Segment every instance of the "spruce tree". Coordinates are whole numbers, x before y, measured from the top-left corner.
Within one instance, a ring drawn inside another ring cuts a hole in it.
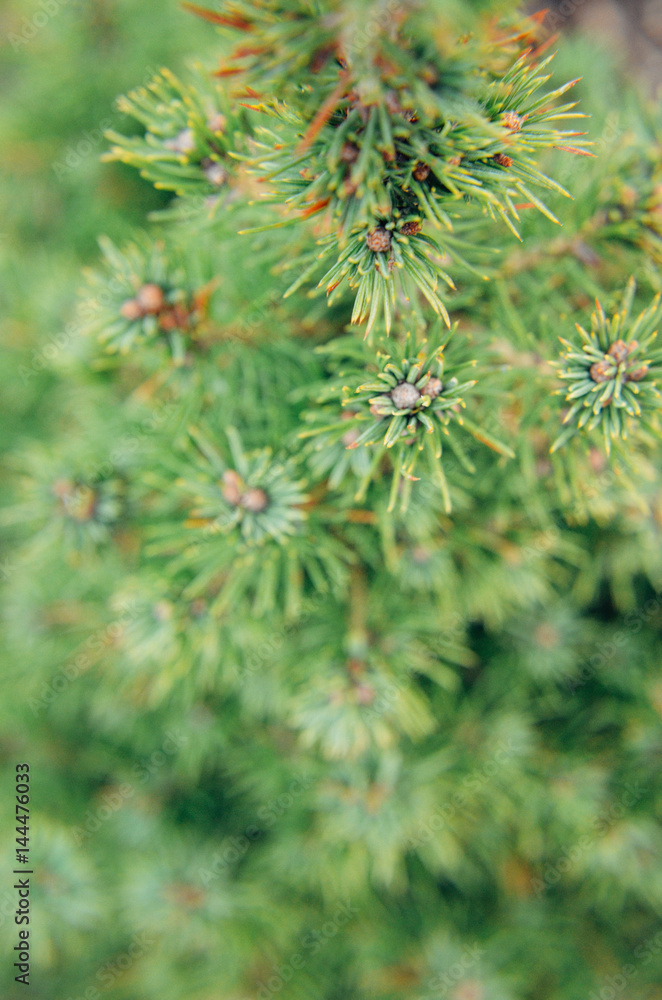
[[[658,326],[662,317],[662,127],[659,111],[616,82],[590,44],[561,45],[541,14],[528,17],[510,1],[231,0],[216,9],[185,5],[208,24],[209,45],[182,73],[163,68],[117,104],[132,123],[110,132],[106,160],[134,168],[167,197],[128,242],[102,237],[100,262],[88,272],[71,334],[57,361],[72,397],[58,440],[18,449],[14,496],[3,517],[16,539],[7,597],[9,645],[31,669],[9,678],[12,702],[33,728],[39,821],[34,833],[34,996],[136,1000],[311,998],[496,1000],[661,997],[660,730],[659,630],[662,577]],[[10,975],[9,996],[25,995]]]

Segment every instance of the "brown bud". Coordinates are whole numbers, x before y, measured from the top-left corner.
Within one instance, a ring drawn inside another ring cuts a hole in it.
[[[71,484],[70,491],[57,494],[67,516],[78,522],[85,522],[92,519],[96,510],[97,498],[94,490],[90,486]]]
[[[129,299],[124,302],[120,308],[120,315],[124,318],[130,321],[134,321],[142,317],[143,313],[139,303],[136,299]]]
[[[415,166],[413,170],[413,176],[417,181],[421,182],[426,180],[430,172],[430,167],[425,163],[419,161]]]
[[[502,121],[503,125],[511,131],[515,132],[520,131],[524,120],[520,115],[512,111],[508,111],[503,114]]]
[[[420,222],[416,221],[405,222],[400,228],[400,232],[406,236],[411,236],[416,235],[422,231],[422,226]]]
[[[382,226],[380,226],[367,233],[366,242],[370,250],[376,253],[385,253],[390,251],[392,239],[391,232]]]
[[[143,314],[156,314],[163,308],[165,301],[163,291],[159,285],[151,283],[147,283],[141,287],[136,297],[136,300]]]
[[[590,377],[594,382],[599,383],[605,382],[612,378],[614,371],[613,365],[605,359],[592,364],[589,371]]]
[[[239,504],[242,497],[242,484],[241,479],[237,472],[233,470],[226,470],[223,474],[223,482],[222,493],[227,502],[235,506]]]
[[[359,155],[360,151],[358,146],[350,141],[346,141],[341,148],[340,157],[341,160],[347,163],[351,163],[355,162]]]
[[[462,155],[456,155],[448,159],[449,165],[456,166],[460,166],[462,159]]]
[[[425,385],[423,386],[421,391],[432,399],[434,399],[438,397],[442,391],[443,387],[442,381],[436,377],[431,377]]]
[[[512,166],[512,158],[502,153],[497,153],[493,158],[494,162],[501,166],[508,168]]]
[[[346,69],[347,65],[346,60],[338,50],[335,45],[327,44],[323,44],[318,48],[311,55],[309,66],[312,73],[317,74],[325,67],[331,56],[335,55],[338,63],[341,69]]]
[[[261,513],[268,507],[269,499],[265,491],[260,488],[249,488],[241,497],[240,502],[240,506],[251,513]]]
[[[629,352],[628,346],[624,341],[619,339],[610,346],[607,353],[610,356],[619,364],[623,363],[627,359]]]
[[[176,303],[161,314],[159,318],[159,325],[163,330],[184,329],[188,324],[191,314],[182,303]]]
[[[625,381],[633,381],[638,382],[645,378],[648,372],[648,365],[644,365],[634,370],[626,372]]]

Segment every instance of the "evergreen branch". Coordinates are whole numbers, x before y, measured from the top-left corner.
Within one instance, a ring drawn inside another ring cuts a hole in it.
[[[245,113],[233,109],[220,87],[211,80],[208,72],[198,66],[191,70],[187,82],[180,81],[169,69],[162,69],[146,86],[133,91],[118,100],[118,109],[139,121],[145,128],[144,136],[126,137],[114,131],[107,133],[114,145],[104,159],[121,161],[137,168],[142,176],[152,181],[156,187],[174,191],[179,195],[214,197],[229,190],[237,171],[236,152],[244,149],[250,130]]]
[[[309,426],[299,434],[302,439],[321,438],[308,446],[307,455],[316,471],[329,471],[332,484],[339,485],[349,473],[359,478],[356,500],[363,499],[370,482],[382,476],[381,467],[386,461],[391,469],[391,489],[388,509],[392,511],[399,497],[401,510],[407,510],[413,482],[419,479],[419,462],[425,460],[425,475],[442,490],[446,509],[450,511],[450,497],[442,462],[444,444],[448,441],[452,454],[462,454],[461,446],[452,436],[454,426],[465,429],[490,447],[512,457],[512,451],[487,431],[464,419],[465,395],[476,383],[465,378],[467,370],[476,363],[462,358],[463,350],[454,351],[455,342],[450,335],[416,343],[408,333],[403,342],[383,343],[374,377],[366,382],[354,367],[359,359],[353,357],[348,371],[347,340],[325,351],[336,364],[342,363],[342,372],[325,385],[322,394],[317,386],[312,389],[322,401],[334,403],[303,414]],[[464,455],[460,460],[465,469],[473,466]],[[346,457],[347,451],[357,453],[357,460]]]
[[[188,578],[184,594],[187,599],[206,598],[215,614],[221,614],[236,601],[249,597],[255,614],[264,615],[280,607],[289,615],[298,614],[306,581],[323,590],[341,586],[351,552],[328,533],[320,545],[318,517],[303,489],[303,480],[297,479],[294,459],[273,457],[270,448],[246,453],[234,428],[226,430],[231,462],[224,458],[222,444],[198,428],[189,428],[195,451],[189,447],[178,462],[177,503],[167,517],[151,529],[148,550],[152,556],[169,557],[171,576]],[[169,480],[159,479],[160,489],[169,490]],[[181,503],[185,503],[187,514],[182,518]]]
[[[565,400],[570,405],[562,421],[570,427],[554,441],[550,450],[554,452],[580,431],[599,431],[608,454],[615,439],[624,439],[636,429],[640,420],[648,427],[652,427],[650,422],[661,405],[661,399],[656,380],[662,365],[662,349],[654,347],[658,325],[662,317],[659,294],[649,307],[632,320],[630,316],[636,288],[633,278],[626,289],[621,309],[608,318],[597,301],[589,332],[577,324],[581,344],[562,341],[566,349],[561,362],[557,362],[559,377],[567,383]]]

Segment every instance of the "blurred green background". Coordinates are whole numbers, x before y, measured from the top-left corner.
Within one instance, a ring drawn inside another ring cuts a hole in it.
[[[3,454],[0,503],[9,495],[5,453],[21,456],[24,442],[40,439],[48,456],[51,441],[65,437],[73,414],[85,425],[85,392],[78,412],[72,386],[59,370],[84,266],[98,258],[97,238],[102,232],[121,242],[166,200],[133,171],[116,164],[101,164],[100,157],[107,145],[102,131],[128,124],[115,107],[116,96],[147,79],[164,64],[176,69],[191,55],[210,53],[215,33],[175,3],[154,4],[129,0],[53,0],[46,2],[4,0],[0,8],[0,326],[0,450]],[[10,592],[20,593],[20,612],[8,611],[17,629],[2,646],[4,689],[0,702],[0,760],[4,802],[12,802],[15,763],[21,759],[30,762],[33,778],[32,846],[40,841],[49,858],[50,883],[32,892],[32,984],[28,988],[15,984],[10,958],[18,929],[13,923],[17,891],[10,889],[15,832],[9,809],[4,809],[1,824],[4,880],[0,892],[0,937],[2,941],[1,995],[8,1000],[25,995],[46,1000],[65,1000],[67,987],[91,961],[79,981],[92,984],[100,961],[90,955],[89,936],[105,913],[101,902],[113,877],[107,872],[93,890],[86,863],[60,831],[74,828],[76,814],[58,813],[66,785],[70,793],[78,781],[78,817],[92,804],[93,785],[105,786],[106,747],[101,737],[83,776],[77,768],[77,749],[52,732],[43,715],[25,711],[17,722],[17,701],[23,701],[21,681],[32,663],[45,668],[64,661],[93,626],[76,607],[75,581],[52,621],[25,616],[25,607],[42,607],[41,581],[25,576],[20,581],[8,549],[12,531],[0,547],[0,576]],[[97,942],[110,959],[134,943],[104,930],[105,942]],[[90,575],[81,574],[80,593],[88,593],[95,588]],[[75,734],[79,706],[72,704],[70,719]],[[52,580],[50,598],[57,603],[60,583]],[[66,968],[72,954],[79,956],[80,970]],[[113,566],[107,565],[102,575],[112,575]]]
[[[101,164],[98,159],[107,146],[103,129],[127,124],[114,105],[116,96],[147,79],[162,65],[181,66],[184,55],[209,52],[215,38],[206,26],[173,2],[156,5],[119,0],[24,2],[8,0],[0,11],[1,78],[3,98],[0,110],[1,173],[0,178],[0,285],[3,350],[3,447],[12,447],[18,437],[55,422],[67,389],[53,375],[44,348],[63,331],[71,317],[82,266],[97,257],[96,239],[101,232],[122,241],[136,224],[143,224],[146,212],[159,205],[159,194],[130,170],[116,164]],[[15,378],[22,365],[32,373]]]

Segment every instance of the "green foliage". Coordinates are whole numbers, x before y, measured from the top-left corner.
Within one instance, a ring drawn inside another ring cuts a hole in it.
[[[89,276],[89,295],[81,305],[80,314],[85,323],[87,333],[95,335],[110,353],[127,354],[140,341],[161,339],[168,344],[174,360],[180,363],[184,360],[188,337],[200,335],[201,320],[204,314],[205,296],[187,288],[186,273],[182,267],[175,268],[167,261],[162,241],[144,246],[130,245],[121,251],[107,239],[100,242],[106,266],[104,271],[91,272]]]
[[[622,308],[609,320],[599,303],[591,318],[590,333],[578,325],[582,343],[581,350],[564,339],[566,351],[560,377],[570,383],[565,400],[571,404],[563,423],[576,424],[572,429],[602,430],[608,452],[613,439],[627,439],[628,418],[639,418],[644,414],[643,427],[654,431],[650,419],[660,404],[655,379],[656,371],[662,361],[662,350],[650,350],[657,335],[657,325],[662,316],[659,294],[651,305],[634,320],[629,319],[635,291],[633,279],[628,288]],[[565,434],[551,448],[555,451],[564,440]]]
[[[33,537],[24,551],[24,558],[31,559],[37,553],[48,558],[58,554],[75,561],[83,553],[93,551],[100,545],[108,543],[121,516],[126,485],[124,472],[116,469],[95,469],[90,476],[90,465],[82,461],[82,455],[54,455],[45,447],[36,445],[21,458],[17,487],[20,483],[20,493],[13,506],[4,509],[2,523],[23,525],[30,530]]]
[[[413,288],[418,287],[433,310],[450,325],[447,309],[437,292],[438,277],[442,278],[449,286],[453,287],[452,279],[429,259],[431,251],[441,258],[442,252],[438,244],[429,237],[418,232],[419,224],[416,220],[399,221],[397,225],[391,222],[373,229],[367,236],[362,234],[351,239],[334,265],[320,280],[318,287],[325,286],[328,295],[347,277],[349,286],[357,291],[351,319],[352,324],[367,321],[366,336],[370,334],[377,319],[383,311],[386,333],[390,331],[393,316],[396,306],[396,275],[400,280],[403,297],[408,301],[408,283],[413,282]],[[323,251],[315,256],[313,269],[317,268],[317,260],[336,251],[336,236],[326,238]],[[310,273],[308,268],[288,290],[290,294],[303,283]],[[372,237],[387,243],[385,250],[373,250],[369,242]],[[406,229],[413,226],[413,233]]]
[[[299,288],[317,268],[317,259],[337,255],[337,261],[318,283],[330,293],[346,275],[351,288],[358,289],[351,322],[368,321],[368,332],[383,312],[387,333],[396,307],[396,292],[391,273],[396,267],[406,301],[409,289],[417,289],[449,324],[447,309],[435,290],[439,276],[453,288],[453,281],[440,265],[441,257],[464,264],[457,239],[452,238],[454,206],[463,201],[493,218],[501,218],[519,239],[515,223],[519,218],[516,198],[523,198],[553,221],[559,221],[531,190],[530,185],[568,194],[538,168],[540,151],[555,147],[582,154],[582,147],[566,145],[582,133],[557,129],[555,121],[584,116],[572,110],[576,105],[555,103],[576,81],[542,94],[538,93],[551,77],[544,73],[552,58],[532,67],[529,50],[518,56],[515,45],[505,46],[512,63],[504,70],[501,39],[481,52],[481,70],[478,76],[464,54],[452,65],[413,34],[396,48],[380,35],[383,52],[370,51],[371,69],[364,67],[365,52],[350,45],[338,58],[342,68],[337,87],[313,115],[306,90],[284,105],[280,95],[250,106],[279,120],[281,129],[257,128],[260,179],[271,184],[273,200],[286,211],[290,224],[316,216],[321,227],[333,230],[319,241],[323,249],[310,263],[304,255],[298,264],[301,272],[292,288]],[[440,231],[441,247],[427,235],[419,235],[423,219]],[[384,248],[369,245],[375,233],[388,232]],[[357,82],[362,71],[371,75]]]
[[[654,109],[640,102],[631,102],[626,110],[628,127],[619,137],[618,147],[614,152],[614,167],[604,179],[599,191],[600,212],[595,220],[603,237],[612,237],[640,248],[658,264],[662,251],[662,177],[660,152],[662,145],[659,119]]]
[[[492,79],[486,66],[478,87],[467,80],[447,80],[437,59],[425,65],[428,88],[415,94],[406,84],[386,76],[379,82],[383,91],[364,103],[357,93],[340,100],[312,144],[300,135],[285,144],[280,134],[263,129],[257,133],[273,162],[262,166],[275,189],[277,202],[307,215],[308,206],[323,205],[330,220],[337,225],[341,236],[372,224],[378,218],[419,212],[434,224],[449,227],[449,216],[442,208],[463,197],[509,222],[519,217],[512,197],[524,197],[546,211],[526,186],[530,183],[558,191],[560,187],[538,170],[535,156],[579,133],[559,130],[547,123],[566,118],[581,118],[573,103],[560,106],[554,104],[576,81],[541,96],[538,92],[551,77],[543,74],[552,57],[533,69],[526,52],[505,72]],[[297,124],[301,133],[309,123],[303,115],[295,122],[287,105],[280,114],[288,125]],[[270,112],[269,105],[255,105],[257,111]],[[397,53],[400,63],[406,56],[402,49]],[[278,103],[272,113],[277,116],[282,106]]]
[[[154,528],[147,555],[166,555],[173,558],[170,574],[191,576],[183,594],[187,598],[213,595],[212,610],[221,612],[248,593],[253,595],[252,611],[259,615],[273,610],[277,602],[292,616],[300,611],[304,580],[311,582],[318,591],[327,592],[330,578],[343,579],[343,562],[348,555],[334,537],[321,537],[326,519],[313,510],[307,519],[304,512],[307,499],[291,459],[273,458],[269,448],[246,455],[234,427],[226,430],[230,451],[229,464],[211,437],[195,429],[190,430],[197,451],[174,470],[180,472],[175,483],[183,498],[173,497],[170,485],[173,468],[171,462],[155,483],[175,517]]]
[[[434,337],[433,346],[424,341],[416,344],[408,333],[402,343],[385,344],[371,366],[369,349],[353,350],[354,339],[334,341],[324,352],[342,369],[332,383],[323,384],[323,397],[317,401],[336,400],[336,406],[309,411],[303,417],[317,426],[300,433],[300,438],[325,435],[316,450],[328,450],[340,440],[347,449],[371,448],[371,459],[362,476],[355,499],[363,500],[370,480],[383,477],[385,458],[393,467],[389,511],[394,507],[400,490],[401,510],[406,511],[408,504],[421,452],[426,451],[427,478],[441,489],[447,514],[452,506],[441,461],[444,442],[465,469],[472,473],[476,470],[450,429],[454,425],[464,427],[484,443],[505,455],[515,456],[511,450],[465,417],[463,411],[466,406],[463,395],[475,385],[475,380],[461,381],[476,362],[459,358],[453,342],[448,358],[445,351],[451,337]],[[331,476],[334,485],[342,481],[342,472],[351,467],[335,449],[336,458]],[[365,383],[365,370],[355,370],[362,360],[367,369],[376,369],[376,377]],[[342,413],[337,403],[346,408]]]
[[[154,182],[156,187],[174,191],[178,194],[210,198],[216,205],[218,190],[231,184],[233,165],[229,158],[238,143],[245,142],[247,125],[245,114],[232,112],[220,88],[211,84],[208,74],[200,67],[196,73],[190,72],[191,82],[183,83],[169,70],[163,69],[147,86],[131,92],[118,102],[118,109],[138,120],[146,129],[143,137],[125,137],[113,131],[108,133],[108,138],[116,143],[108,157],[138,168],[143,176]]]

